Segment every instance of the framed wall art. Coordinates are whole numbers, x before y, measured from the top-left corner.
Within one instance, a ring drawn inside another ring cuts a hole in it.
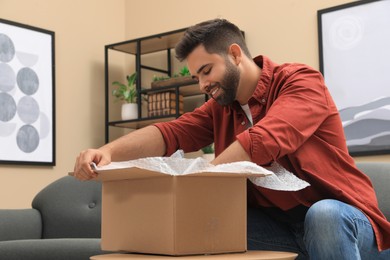
[[[9,164],[55,165],[55,77],[54,32],[39,28],[6,20],[0,18],[0,163]]]
[[[318,21],[320,69],[324,76],[327,85],[334,99],[340,113],[350,155],[366,155],[390,153],[390,46],[390,0],[372,0],[370,1],[358,1],[318,11]]]

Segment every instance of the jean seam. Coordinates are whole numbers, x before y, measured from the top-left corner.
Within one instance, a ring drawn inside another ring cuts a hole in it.
[[[365,219],[359,218],[360,217],[355,217],[351,220],[353,221],[355,226],[356,226],[356,222],[359,222],[357,221],[364,223],[364,224],[370,226],[371,228],[371,222]]]
[[[370,220],[360,218],[358,217],[354,217],[353,220],[356,232],[358,230],[360,230],[356,227],[359,225],[360,222],[360,225],[364,225],[371,228],[372,230],[372,226],[370,222],[368,221]],[[367,251],[362,248],[361,245],[358,246],[362,249],[359,250],[364,250],[366,253]],[[360,235],[357,232],[356,237]],[[360,241],[360,243],[363,243],[363,241]]]

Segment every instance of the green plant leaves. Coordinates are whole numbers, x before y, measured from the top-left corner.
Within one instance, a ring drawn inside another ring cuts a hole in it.
[[[117,81],[112,82],[112,86],[117,86],[117,88],[112,91],[112,95],[119,99],[124,101],[128,103],[135,103],[137,102],[137,98],[136,79],[137,74],[136,72],[131,75],[126,76],[127,81],[127,85]]]
[[[179,73],[174,73],[172,77],[166,76],[158,76],[154,75],[152,80],[153,82],[157,81],[166,80],[172,78],[186,76],[190,76],[190,74],[189,70],[187,66],[185,66],[181,68]]]

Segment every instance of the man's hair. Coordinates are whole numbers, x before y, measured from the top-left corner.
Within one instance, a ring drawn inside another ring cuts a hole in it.
[[[188,28],[185,32],[182,38],[175,48],[176,58],[181,61],[187,58],[190,53],[198,46],[202,44],[208,53],[216,53],[223,56],[227,55],[229,46],[234,43],[240,46],[246,56],[251,57],[250,53],[247,47],[242,33],[238,27],[225,19],[215,19],[211,20],[205,21]]]

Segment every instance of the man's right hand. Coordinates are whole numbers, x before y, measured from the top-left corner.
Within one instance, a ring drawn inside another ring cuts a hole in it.
[[[77,158],[76,161],[74,168],[74,177],[80,180],[89,180],[96,177],[97,176],[96,172],[94,172],[91,166],[92,161],[93,162],[99,166],[109,164],[111,161],[111,154],[103,149],[89,149],[82,151]]]

